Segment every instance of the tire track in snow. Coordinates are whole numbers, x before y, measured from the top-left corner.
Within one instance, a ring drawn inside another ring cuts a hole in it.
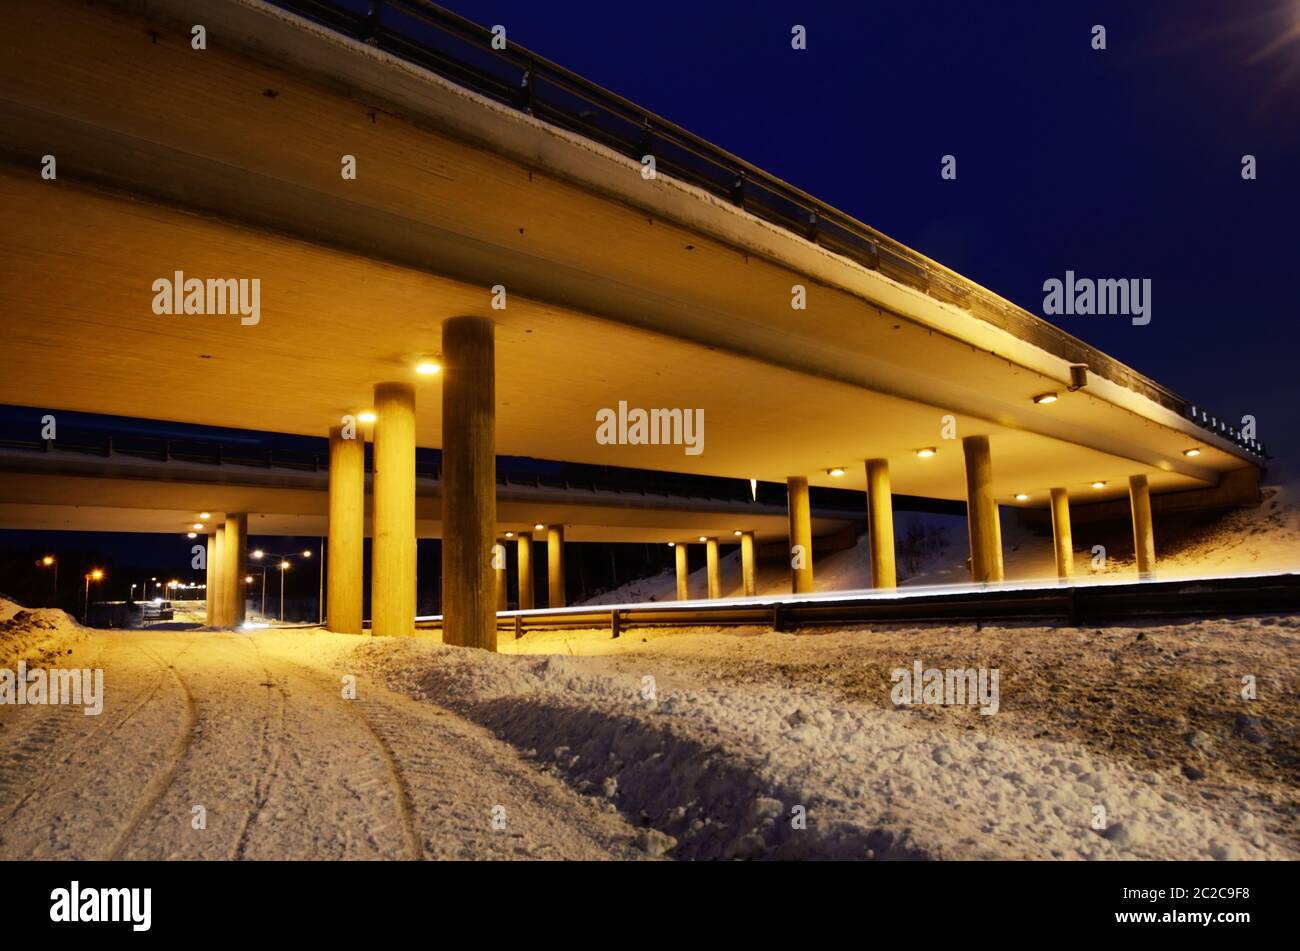
[[[181,690],[184,701],[183,724],[177,739],[170,751],[170,765],[163,773],[155,776],[146,787],[128,821],[104,855],[111,860],[121,859],[126,848],[141,823],[150,815],[171,786],[186,755],[192,746],[197,719],[197,711],[190,689],[173,663],[193,645],[192,641],[173,656],[171,664],[134,641],[132,645],[169,672]]]

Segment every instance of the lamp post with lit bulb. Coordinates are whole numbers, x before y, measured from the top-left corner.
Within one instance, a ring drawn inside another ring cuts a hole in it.
[[[89,592],[89,586],[92,581],[98,582],[102,580],[104,576],[104,572],[97,568],[92,570],[85,575],[85,588],[83,614],[83,624],[88,624]]]
[[[57,607],[58,595],[58,562],[54,555],[46,555],[37,562],[38,567],[53,569],[53,599],[51,605],[53,607]]]
[[[279,621],[284,622],[285,573],[293,566],[289,559],[297,557],[308,559],[313,558],[313,551],[308,549],[292,553],[275,553],[257,549],[250,553],[250,558],[260,561],[266,558],[279,558],[280,560],[277,566],[280,572],[280,600]],[[263,582],[262,612],[265,617],[265,568],[262,568]]]

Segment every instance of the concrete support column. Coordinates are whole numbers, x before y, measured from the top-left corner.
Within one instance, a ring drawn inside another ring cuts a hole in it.
[[[755,595],[756,591],[755,552],[755,540],[753,532],[747,531],[740,534],[741,551],[742,583],[743,595],[747,597]]]
[[[362,634],[364,558],[364,439],[343,437],[342,427],[332,427],[330,433],[328,505],[329,509],[327,557],[327,629],[337,633]]]
[[[222,584],[223,600],[223,627],[239,627],[245,622],[247,587],[245,572],[247,557],[247,515],[243,513],[227,514],[223,542],[223,557],[224,575]]]
[[[991,458],[988,436],[968,436],[963,439],[966,477],[968,534],[971,553],[971,576],[976,583],[1000,582],[1004,580],[1004,572],[998,507],[993,491]]]
[[[206,556],[206,589],[207,611],[206,624],[210,627],[219,627],[221,623],[221,582],[223,574],[223,547],[224,525],[213,528],[207,535],[208,541]]]
[[[1074,564],[1068,493],[1065,488],[1052,488],[1050,492],[1053,533],[1056,563],[1058,578],[1063,580],[1071,578],[1074,573]]]
[[[797,593],[810,593],[814,592],[812,552],[812,533],[808,482],[806,477],[792,476],[787,479],[790,554],[792,577],[792,592]]]
[[[495,434],[495,359],[494,326],[490,319],[477,316],[461,316],[445,320],[442,325],[443,388],[442,411],[442,499],[444,532],[442,547],[444,604],[443,637],[445,643],[496,651],[497,576],[493,564],[496,524]]]
[[[881,458],[866,460],[866,478],[869,540],[873,588],[890,589],[897,587],[892,508],[892,494],[888,460]]]
[[[517,538],[518,576],[518,609],[523,610],[530,610],[534,608],[534,580],[532,558],[533,535],[528,532],[520,532]]]
[[[547,527],[548,585],[549,596],[548,607],[565,607],[565,574],[563,553],[564,537],[564,529],[562,525],[552,525]]]
[[[1136,560],[1140,579],[1148,579],[1154,577],[1156,557],[1148,480],[1146,475],[1132,475],[1129,480],[1129,489]]]
[[[719,548],[717,538],[707,538],[706,543],[706,553],[708,598],[716,599],[721,597],[720,571],[719,564]]]
[[[407,383],[389,382],[374,385],[374,411],[376,415],[373,442],[372,634],[413,637],[416,595],[415,444],[415,395],[413,386]]]
[[[688,548],[686,544],[679,542],[675,547],[676,584],[677,590],[677,599],[681,601],[689,600]]]
[[[496,593],[496,608],[498,612],[508,610],[508,590],[506,546],[504,540],[499,539],[494,543],[493,554],[493,560],[495,571]]]

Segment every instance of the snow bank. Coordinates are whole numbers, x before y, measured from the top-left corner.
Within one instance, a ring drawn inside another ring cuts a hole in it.
[[[11,666],[24,659],[48,662],[55,656],[64,652],[66,645],[84,637],[85,629],[62,610],[49,608],[25,609],[13,601],[0,597],[0,650],[0,665]]]
[[[1170,789],[1157,773],[1101,760],[1081,748],[1062,743],[1009,741],[968,730],[918,727],[897,710],[845,703],[824,693],[782,686],[778,679],[756,686],[656,683],[650,692],[653,658],[645,657],[646,675],[597,673],[587,657],[505,655],[446,648],[433,642],[373,640],[358,646],[357,658],[395,688],[450,708],[486,727],[590,795],[603,797],[660,834],[644,844],[680,858],[1063,858],[1078,859],[1273,858],[1295,856],[1246,809],[1224,813]],[[1092,828],[1099,805],[1106,811],[1103,829]]]

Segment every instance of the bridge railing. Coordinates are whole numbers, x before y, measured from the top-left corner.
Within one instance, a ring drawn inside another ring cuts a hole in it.
[[[168,437],[108,432],[85,427],[61,426],[56,440],[41,440],[39,423],[0,420],[0,450],[18,450],[107,459],[125,457],[165,463],[172,462],[216,466],[232,466],[328,473],[329,459],[327,446],[319,450],[266,445],[264,440],[224,440],[217,436]],[[751,502],[750,486],[744,480],[676,473],[654,473],[621,467],[555,463],[518,457],[500,457],[495,478],[499,487],[552,489],[563,492],[586,491],[646,496],[683,497],[710,501]],[[416,479],[441,480],[440,454],[435,450],[420,449],[416,455]],[[783,487],[760,485],[760,502],[770,504],[784,503]],[[372,471],[372,449],[367,443],[364,464],[366,471]]]
[[[936,299],[954,305],[1073,364],[1080,365],[1146,397],[1246,451],[1264,458],[1265,446],[1190,404],[1187,400],[1024,309],[713,144],[509,40],[504,49],[492,49],[493,32],[427,0],[270,0],[273,4],[422,67],[472,91],[597,142],[638,161],[653,154],[657,170],[698,187],[753,214]]]

